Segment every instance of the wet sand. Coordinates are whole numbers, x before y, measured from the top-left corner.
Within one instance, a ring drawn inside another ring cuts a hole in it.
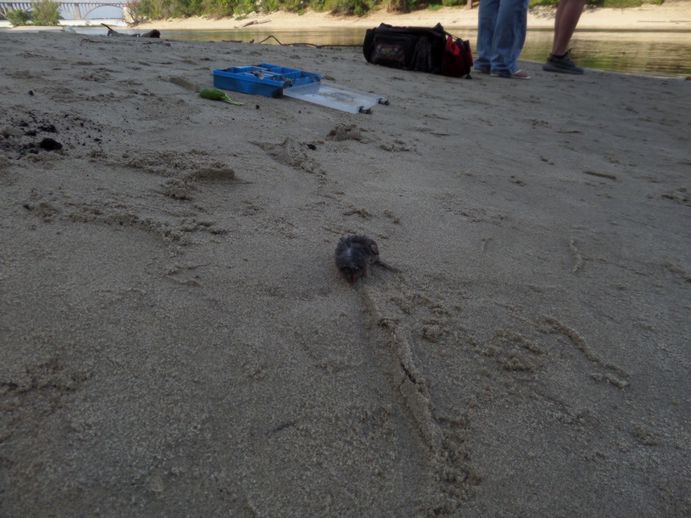
[[[0,111],[0,514],[4,516],[685,516],[691,512],[689,445],[691,265],[689,131],[691,127],[691,82],[588,71],[583,77],[557,76],[525,63],[534,80],[453,79],[367,65],[359,50],[162,41],[63,34],[1,32]],[[212,68],[266,62],[320,72],[341,86],[388,95],[391,105],[376,107],[371,115],[352,115],[295,101],[233,94],[243,107],[199,99],[197,90],[210,85]],[[332,253],[340,236],[359,231],[377,239],[382,258],[401,272],[378,269],[353,288],[337,272]]]

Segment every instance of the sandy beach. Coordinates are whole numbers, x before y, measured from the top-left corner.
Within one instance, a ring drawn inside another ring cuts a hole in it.
[[[265,30],[283,30],[337,28],[368,28],[384,23],[402,26],[433,26],[437,23],[442,23],[444,27],[459,29],[476,29],[478,9],[444,7],[439,9],[430,9],[401,14],[391,12],[381,9],[362,17],[352,16],[340,16],[310,11],[301,14],[285,12],[276,12],[268,14],[253,14],[236,18],[225,18],[215,19],[196,17],[182,19],[160,20],[139,24],[139,28],[168,30],[179,29],[236,29],[248,26],[255,30],[257,23]],[[668,1],[661,5],[645,4],[641,7],[624,9],[602,8],[587,8],[578,23],[578,31],[606,30],[611,31],[621,30],[628,31],[691,31],[691,1],[687,0]],[[530,10],[528,16],[528,30],[552,30],[554,26],[554,8],[539,7]]]
[[[557,76],[527,62],[531,82],[478,76],[469,81],[367,65],[359,49],[162,41],[139,38],[0,31],[0,351],[0,516],[246,516],[250,517],[363,516],[690,516],[691,268],[690,184],[691,82],[589,71],[583,76]],[[391,103],[368,114],[349,114],[290,99],[231,94],[242,107],[200,99],[197,91],[211,85],[211,69],[262,62],[315,71],[339,86],[386,95]],[[339,274],[332,255],[340,236],[363,232],[377,241],[382,258],[398,272],[376,267],[353,287]]]

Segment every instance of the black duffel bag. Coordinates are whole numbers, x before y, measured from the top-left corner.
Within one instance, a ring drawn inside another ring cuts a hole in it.
[[[367,30],[363,44],[363,54],[368,62],[389,67],[433,73],[456,77],[469,77],[473,61],[469,42],[454,37],[443,29],[442,24],[437,24],[434,28],[412,27],[396,27],[382,23],[379,27]]]

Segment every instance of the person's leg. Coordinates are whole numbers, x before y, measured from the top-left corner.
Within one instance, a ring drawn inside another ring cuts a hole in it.
[[[493,50],[493,40],[500,0],[482,0],[479,7],[478,18],[477,55],[474,61],[474,68],[477,70],[488,72],[490,68],[490,62]]]
[[[500,5],[496,23],[494,38],[494,52],[491,58],[491,66],[492,72],[500,75],[504,75],[513,73],[518,55],[521,51],[516,51],[517,44],[521,45],[525,38],[524,29],[526,18],[526,14],[527,4],[526,0],[502,0]]]
[[[560,0],[557,9],[555,19],[555,28],[552,51],[552,55],[557,56],[562,56],[567,53],[569,43],[574,33],[584,7],[587,0]]]
[[[517,63],[525,42],[527,30],[527,16],[529,0],[523,0],[521,15],[516,28],[517,34],[514,45],[509,64],[509,68],[512,73],[515,73],[519,68]]]
[[[552,51],[546,62],[543,66],[543,70],[553,72],[575,74],[583,74],[583,69],[576,66],[570,57],[568,47],[570,41],[578,22],[585,4],[586,0],[560,0],[555,17],[555,28]]]

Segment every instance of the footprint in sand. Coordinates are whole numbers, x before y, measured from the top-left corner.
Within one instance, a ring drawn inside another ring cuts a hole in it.
[[[55,218],[60,212],[54,205],[46,201],[42,201],[37,203],[27,203],[23,204],[24,208],[35,216],[41,219],[43,222],[48,223],[53,222]]]
[[[542,356],[545,352],[539,345],[516,332],[509,330],[500,330],[486,343],[480,347],[480,353],[484,356],[493,359],[499,368],[522,378],[526,376],[531,379],[533,373],[543,366]]]
[[[264,151],[274,160],[279,163],[314,175],[325,176],[325,172],[317,161],[310,157],[308,153],[311,149],[308,144],[298,142],[290,138],[286,138],[283,142],[279,144],[264,142],[254,142],[252,143]]]
[[[661,198],[677,203],[682,205],[691,206],[691,198],[688,188],[681,187],[673,191],[661,194]]]
[[[397,152],[407,152],[416,151],[415,147],[404,141],[400,139],[395,139],[391,142],[387,143],[380,143],[379,148],[385,151],[394,153]]]
[[[383,212],[387,218],[391,220],[393,224],[400,225],[401,221],[399,217],[394,214],[391,210],[387,209]]]
[[[367,220],[372,218],[372,214],[368,210],[364,208],[357,208],[350,206],[352,207],[342,213],[346,216],[354,216],[352,215],[358,216],[363,219]]]
[[[143,171],[150,174],[168,178],[192,178],[195,174],[200,179],[222,180],[235,176],[231,168],[225,163],[215,159],[202,151],[193,149],[181,151],[155,151],[139,150],[124,153],[118,158],[109,160],[110,165],[122,166]]]
[[[165,275],[167,279],[184,286],[195,287],[201,287],[201,276],[197,270],[208,265],[209,264],[185,265],[175,264],[169,268]]]
[[[342,141],[352,140],[361,142],[365,142],[368,140],[362,135],[366,131],[353,124],[339,124],[330,131],[326,137],[327,140]]]
[[[222,183],[226,184],[239,182],[236,178],[234,170],[219,163],[208,167],[204,168],[184,174],[177,178],[170,179],[163,184],[162,193],[166,196],[176,200],[189,201],[193,199],[193,193],[199,192],[199,184]]]

